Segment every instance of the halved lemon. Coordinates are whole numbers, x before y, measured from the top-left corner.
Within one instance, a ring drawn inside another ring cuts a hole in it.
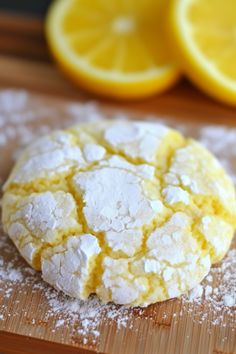
[[[95,93],[124,99],[145,97],[163,91],[173,85],[180,76],[179,71],[171,58],[167,48],[165,36],[163,31],[162,22],[165,17],[166,0],[58,0],[53,2],[49,10],[46,21],[46,33],[51,50],[61,68],[76,82]]]
[[[168,23],[170,31],[170,37],[176,57],[181,68],[194,83],[211,96],[226,103],[236,105],[236,0],[171,0],[169,10]]]

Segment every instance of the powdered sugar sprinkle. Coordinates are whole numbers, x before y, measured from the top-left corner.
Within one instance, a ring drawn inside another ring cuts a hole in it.
[[[10,316],[24,316],[28,308],[24,309],[24,313],[12,312],[7,306],[17,287],[19,294],[26,291],[26,286],[31,289],[32,295],[41,293],[43,297],[42,305],[42,312],[47,307],[43,320],[45,321],[54,320],[54,325],[52,331],[56,332],[63,328],[72,328],[74,334],[83,344],[98,342],[100,334],[100,326],[104,324],[115,323],[117,329],[124,327],[132,327],[137,318],[148,316],[146,309],[133,309],[112,305],[104,305],[94,296],[85,302],[69,298],[53,290],[42,281],[39,274],[26,265],[20,257],[9,239],[1,231],[0,244],[0,296],[4,301],[0,302],[0,325]],[[7,158],[16,158],[20,150],[37,136],[47,133],[59,126],[63,128],[77,123],[81,121],[98,120],[104,116],[93,102],[85,105],[74,103],[59,103],[54,107],[53,102],[30,94],[25,91],[8,90],[0,92],[0,145],[2,149],[14,141],[17,145]],[[178,320],[178,316],[185,316],[188,312],[197,322],[210,321],[211,325],[225,326],[227,317],[227,324],[232,328],[236,328],[236,249],[231,249],[223,261],[214,267],[202,283],[181,299],[182,307],[180,313],[173,314],[173,320]],[[236,182],[236,164],[231,164],[236,157],[235,143],[236,139],[236,129],[222,126],[200,126],[195,130],[195,137],[202,141],[204,145],[215,153]],[[192,132],[190,125],[184,125],[185,135]],[[173,127],[181,129],[183,125],[171,122]],[[37,326],[37,321],[32,317],[31,324]],[[15,301],[16,305],[21,300],[17,297]],[[163,311],[163,320],[168,315]]]

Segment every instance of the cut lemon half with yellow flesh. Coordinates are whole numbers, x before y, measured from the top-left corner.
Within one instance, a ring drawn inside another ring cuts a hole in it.
[[[176,82],[180,75],[170,56],[161,24],[165,16],[166,0],[58,0],[53,2],[49,11],[46,22],[46,31],[49,45],[59,65],[75,82],[96,93],[118,98],[141,98],[165,90]]]
[[[207,93],[213,97],[227,103],[236,105],[236,0],[171,0],[169,11],[169,19],[168,23],[170,31],[170,39],[174,46],[175,54],[181,68],[189,77],[194,82]]]

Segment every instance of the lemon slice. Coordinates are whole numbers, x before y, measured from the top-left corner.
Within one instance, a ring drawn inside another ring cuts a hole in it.
[[[133,0],[116,1],[106,0],[58,0],[53,2],[49,11],[46,22],[46,32],[50,47],[59,65],[75,82],[96,93],[119,98],[141,98],[165,90],[176,82],[180,75],[169,54],[166,44],[161,23],[164,15],[163,11],[166,7],[165,0],[141,0],[137,2]]]
[[[207,93],[213,97],[227,103],[236,105],[236,0],[172,0],[170,6],[169,18],[170,32],[170,38],[175,45],[174,50],[179,63],[182,69],[189,77],[195,83]]]

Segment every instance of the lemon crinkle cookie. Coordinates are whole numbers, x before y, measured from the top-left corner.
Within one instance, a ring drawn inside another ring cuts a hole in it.
[[[118,121],[101,121],[101,122],[82,124],[63,131],[57,131],[36,141],[25,150],[18,161],[4,187],[2,214],[4,228],[22,255],[31,266],[38,270],[42,270],[44,280],[70,296],[86,300],[91,293],[96,293],[101,300],[106,303],[110,301],[131,306],[144,306],[178,296],[196,286],[209,272],[211,265],[221,260],[228,250],[234,233],[236,216],[236,206],[234,186],[217,160],[201,145],[190,139],[186,139],[176,131],[157,123]]]

